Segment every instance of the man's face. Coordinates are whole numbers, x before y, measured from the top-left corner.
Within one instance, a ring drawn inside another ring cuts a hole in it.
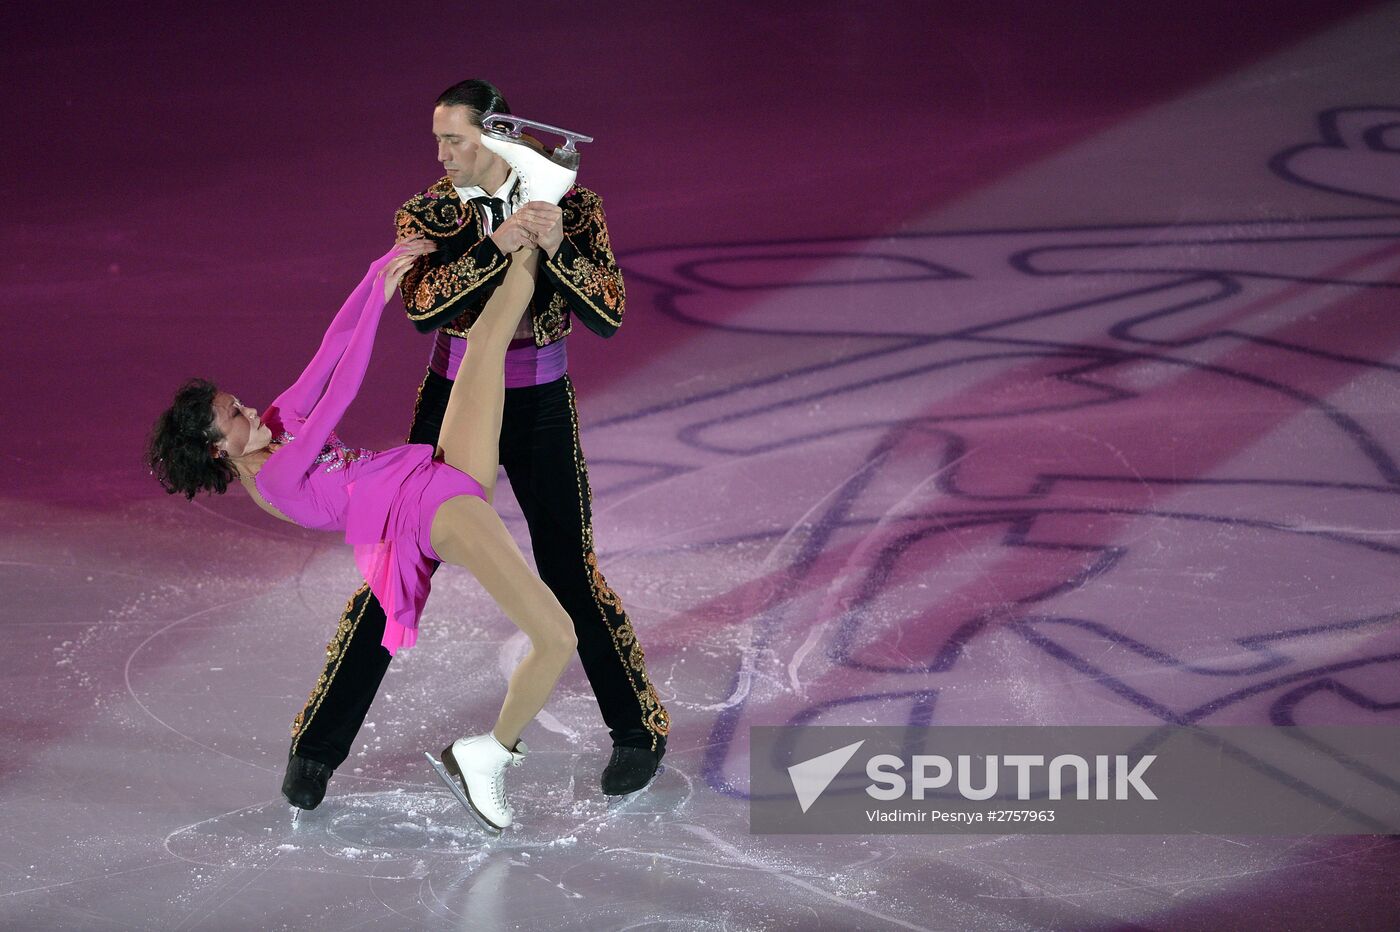
[[[470,123],[470,108],[463,106],[437,106],[433,115],[433,133],[437,141],[437,156],[455,187],[479,186],[491,193],[486,180],[500,161],[499,157],[482,145],[480,129]]]

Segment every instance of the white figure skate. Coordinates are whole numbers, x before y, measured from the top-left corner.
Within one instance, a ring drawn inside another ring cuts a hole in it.
[[[517,742],[516,751],[507,750],[489,733],[459,739],[443,751],[439,760],[425,754],[438,775],[468,811],[487,829],[498,832],[512,824],[514,811],[506,800],[504,789],[504,771],[509,766],[518,765],[528,751],[523,741]]]
[[[546,201],[556,205],[572,186],[577,176],[580,155],[574,143],[592,142],[594,138],[568,130],[507,114],[488,112],[481,117],[482,144],[509,163],[521,181],[524,201]],[[523,134],[522,130],[537,130],[564,137],[565,143],[548,151],[533,137]]]

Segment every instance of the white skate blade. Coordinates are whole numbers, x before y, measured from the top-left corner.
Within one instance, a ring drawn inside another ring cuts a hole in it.
[[[484,829],[493,834],[499,835],[502,830],[488,821],[476,808],[471,801],[460,781],[451,775],[440,761],[428,752],[424,752],[426,758],[438,776],[467,811]]]
[[[574,144],[580,142],[590,143],[594,141],[593,137],[574,131],[510,114],[499,113],[489,110],[481,117],[481,125],[486,131],[513,138],[518,138],[523,129],[543,131],[558,135],[566,139],[564,150],[574,151]]]

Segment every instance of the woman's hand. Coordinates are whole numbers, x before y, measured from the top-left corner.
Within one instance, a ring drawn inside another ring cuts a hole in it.
[[[397,254],[387,265],[383,274],[386,301],[390,299],[407,271],[420,257],[436,251],[436,243],[421,236],[412,236],[396,241]]]

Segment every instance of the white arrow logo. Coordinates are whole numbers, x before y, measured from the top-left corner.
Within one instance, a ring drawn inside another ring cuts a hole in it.
[[[804,814],[820,796],[834,778],[863,744],[863,740],[790,766],[788,771],[802,810]]]

